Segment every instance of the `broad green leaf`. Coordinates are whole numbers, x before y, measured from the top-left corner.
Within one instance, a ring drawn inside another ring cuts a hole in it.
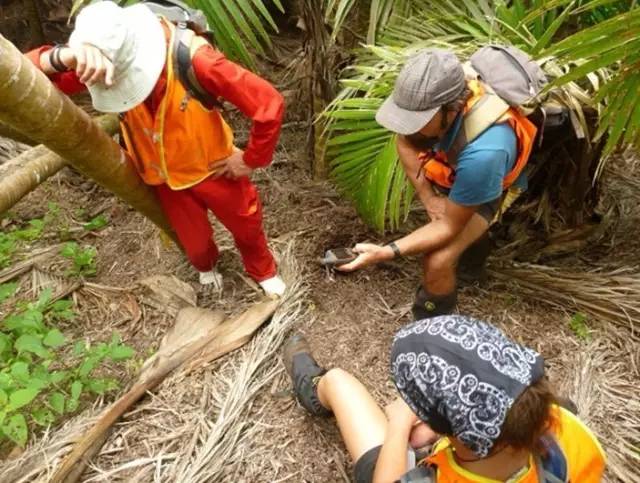
[[[22,383],[26,383],[30,377],[29,365],[25,362],[21,361],[16,361],[18,362],[13,363],[11,367],[11,374],[13,378]]]
[[[6,283],[4,284],[0,284],[0,303],[14,295],[18,288],[18,283]]]
[[[37,408],[32,411],[31,414],[32,419],[40,426],[48,426],[55,422],[55,417],[53,413],[49,409],[45,408]]]
[[[41,311],[33,309],[27,309],[25,312],[7,317],[4,321],[5,326],[11,331],[26,332],[42,332],[45,328],[43,321],[43,316]]]
[[[98,215],[90,221],[83,226],[84,230],[89,231],[99,230],[104,227],[108,224],[108,219],[103,215]]]
[[[7,394],[4,390],[0,389],[0,407],[3,407],[8,404],[8,399],[9,401]]]
[[[2,425],[2,431],[7,437],[20,446],[24,447],[27,441],[28,433],[26,421],[22,414],[14,414],[6,423]]]
[[[43,344],[48,347],[56,348],[61,346],[65,344],[65,338],[63,334],[57,329],[51,329],[46,335],[43,340]]]
[[[112,347],[109,355],[110,355],[111,359],[115,361],[128,359],[135,355],[135,351],[130,347],[122,345],[117,345],[119,346]]]
[[[69,375],[69,371],[55,371],[51,373],[50,374],[49,379],[52,385],[53,384],[59,384],[67,379]]]
[[[30,334],[24,334],[17,339],[14,345],[15,348],[19,353],[28,352],[32,353],[42,358],[49,358],[52,354],[46,349],[45,349],[40,338],[34,335]]]
[[[71,399],[77,401],[79,398],[83,388],[83,386],[82,382],[78,381],[74,381],[71,386]]]
[[[25,389],[20,389],[10,394],[9,399],[8,411],[14,411],[31,403],[39,393],[36,389],[30,388]]]
[[[54,392],[49,396],[48,400],[49,404],[52,408],[56,412],[61,415],[64,414],[65,408],[65,395],[60,392]]]
[[[69,242],[65,244],[61,250],[61,255],[67,258],[73,258],[77,252],[79,248],[77,243],[73,242]]]
[[[12,338],[8,335],[3,332],[0,332],[0,355],[8,349],[12,347],[13,343]]]
[[[87,377],[95,368],[98,364],[98,359],[94,357],[90,357],[83,361],[78,370],[78,375],[82,378]]]

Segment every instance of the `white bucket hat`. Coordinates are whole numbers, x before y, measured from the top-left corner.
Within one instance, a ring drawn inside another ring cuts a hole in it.
[[[100,49],[103,54],[111,60],[114,66],[114,84],[110,87],[97,83],[88,87],[95,110],[106,112],[125,112],[144,101],[151,93],[163,69],[166,59],[166,43],[164,31],[157,17],[146,5],[138,4],[123,8],[110,1],[100,1],[84,8],[77,17],[75,28],[69,40],[69,45],[75,48],[85,44],[90,44]]]

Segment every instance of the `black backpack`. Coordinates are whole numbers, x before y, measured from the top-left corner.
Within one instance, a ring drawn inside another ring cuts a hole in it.
[[[144,0],[140,2],[148,7],[153,13],[166,19],[176,27],[175,39],[173,49],[174,67],[180,81],[191,97],[197,100],[208,109],[219,108],[223,106],[220,100],[210,95],[200,84],[193,70],[191,52],[192,42],[196,41],[203,43],[201,38],[213,46],[213,36],[204,13],[200,10],[192,8],[178,0]],[[118,4],[123,5],[127,0],[121,0]]]

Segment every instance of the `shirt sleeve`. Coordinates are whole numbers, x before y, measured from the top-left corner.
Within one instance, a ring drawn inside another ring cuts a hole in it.
[[[65,94],[70,95],[85,91],[87,86],[83,85],[74,71],[70,71],[66,72],[50,74],[49,78],[56,87]],[[24,55],[40,70],[42,71],[40,60],[41,54],[54,48],[48,44],[30,51]]]
[[[475,206],[495,200],[501,196],[503,189],[502,185],[508,161],[508,154],[505,150],[497,149],[483,149],[472,151],[468,153],[462,152],[457,163],[455,179],[448,198],[456,204],[466,206]]]
[[[193,58],[193,66],[195,74],[203,88],[214,97],[221,97],[235,105],[245,115],[253,120],[249,141],[244,152],[244,160],[247,165],[254,168],[267,166],[272,160],[280,133],[284,111],[284,98],[270,83],[253,73],[230,61],[220,52],[209,46],[204,46],[199,48]]]

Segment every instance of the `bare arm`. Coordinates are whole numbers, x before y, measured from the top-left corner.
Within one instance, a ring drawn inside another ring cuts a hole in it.
[[[445,212],[443,216],[421,227],[395,242],[402,255],[411,255],[420,253],[431,252],[449,243],[462,231],[476,211],[476,207],[470,207],[459,205],[447,199],[445,206]],[[380,246],[373,244],[357,244],[354,249],[360,255],[354,261],[337,268],[342,271],[351,271],[381,262],[391,260],[395,255],[390,246]]]
[[[399,479],[408,471],[407,466],[407,454],[411,432],[417,420],[417,416],[413,412],[401,398],[397,398],[394,402],[388,405],[385,409],[388,419],[387,429],[384,442],[377,461],[374,472],[373,483],[392,483]]]
[[[412,184],[418,196],[426,210],[429,211],[429,203],[431,199],[437,196],[434,191],[431,182],[421,175],[420,170],[422,162],[419,158],[420,152],[411,145],[404,136],[398,135],[396,139],[396,146],[398,154],[400,160],[406,175]]]

